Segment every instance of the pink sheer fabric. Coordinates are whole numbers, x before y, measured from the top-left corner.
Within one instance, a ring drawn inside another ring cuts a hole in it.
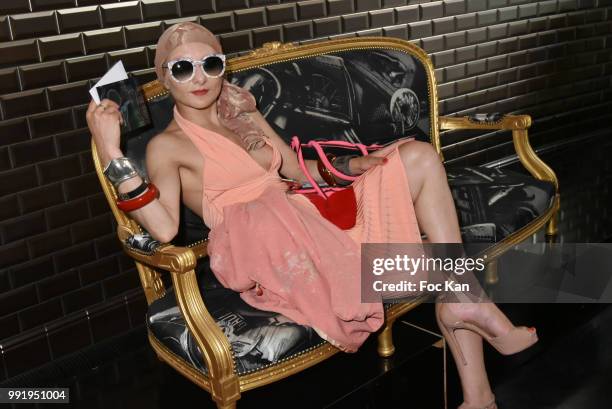
[[[278,312],[300,324],[310,326],[322,337],[343,351],[355,352],[370,334],[380,328],[384,319],[382,303],[361,303],[361,274],[360,242],[420,242],[420,235],[397,146],[410,140],[395,143],[375,153],[390,158],[386,165],[372,168],[360,176],[353,184],[358,202],[357,225],[348,231],[341,230],[321,216],[306,197],[289,193],[278,173],[281,163],[281,154],[268,138],[263,140],[273,149],[273,160],[270,169],[264,169],[243,149],[225,137],[188,121],[175,109],[174,118],[203,156],[203,219],[211,229],[208,248],[213,272],[224,286],[239,292],[244,301],[258,309]],[[263,291],[259,294],[256,285]]]

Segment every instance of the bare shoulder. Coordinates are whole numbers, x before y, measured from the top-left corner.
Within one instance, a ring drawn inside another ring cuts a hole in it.
[[[186,143],[186,138],[180,128],[170,126],[163,131],[155,136],[148,142],[146,150],[146,156],[148,161],[153,160],[174,163],[178,165],[185,152],[189,147]]]

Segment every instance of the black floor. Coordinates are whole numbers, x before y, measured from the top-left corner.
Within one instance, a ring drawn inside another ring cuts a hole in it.
[[[433,304],[424,304],[405,316],[394,328],[396,354],[388,359],[377,358],[373,336],[357,354],[340,354],[310,369],[269,386],[244,393],[238,404],[238,408],[285,408],[376,409],[383,408],[436,409],[445,407],[445,364],[448,408],[454,408],[462,402],[456,371],[452,359],[444,359],[444,348],[433,318]],[[533,348],[511,357],[502,357],[487,346],[485,352],[488,371],[500,409],[612,409],[612,306],[601,304],[507,304],[500,306],[514,322],[537,326],[540,340]],[[89,351],[0,386],[63,386],[71,388],[71,403],[60,407],[97,408],[214,408],[209,395],[157,360],[148,344],[144,327],[128,335],[99,346],[96,351]],[[558,241],[563,242],[610,242],[612,235],[610,188],[612,177],[612,133],[575,142],[557,150],[543,152],[542,157],[558,174],[562,197]],[[36,405],[20,404],[16,408],[37,407]]]

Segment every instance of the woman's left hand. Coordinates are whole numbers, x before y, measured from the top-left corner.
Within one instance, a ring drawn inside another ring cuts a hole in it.
[[[371,167],[385,164],[389,160],[385,157],[370,155],[365,156],[359,156],[351,159],[348,164],[351,175],[358,175],[363,173]]]

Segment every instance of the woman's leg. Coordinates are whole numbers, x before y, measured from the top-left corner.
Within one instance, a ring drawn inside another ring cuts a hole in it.
[[[449,187],[445,170],[435,149],[428,143],[415,141],[403,144],[399,147],[400,155],[404,164],[419,226],[422,232],[426,233],[429,243],[462,243],[456,211]],[[456,351],[451,346],[451,351],[456,362],[460,378],[465,402],[476,407],[482,406],[491,401],[492,394],[484,363],[482,337],[474,332],[466,330],[457,330],[455,334],[468,365],[463,365]],[[513,327],[510,322],[492,303],[464,303],[460,304],[449,304],[445,307],[451,308],[455,314],[465,319],[473,319],[478,322],[489,321],[493,327],[487,326],[496,334],[506,333]]]

